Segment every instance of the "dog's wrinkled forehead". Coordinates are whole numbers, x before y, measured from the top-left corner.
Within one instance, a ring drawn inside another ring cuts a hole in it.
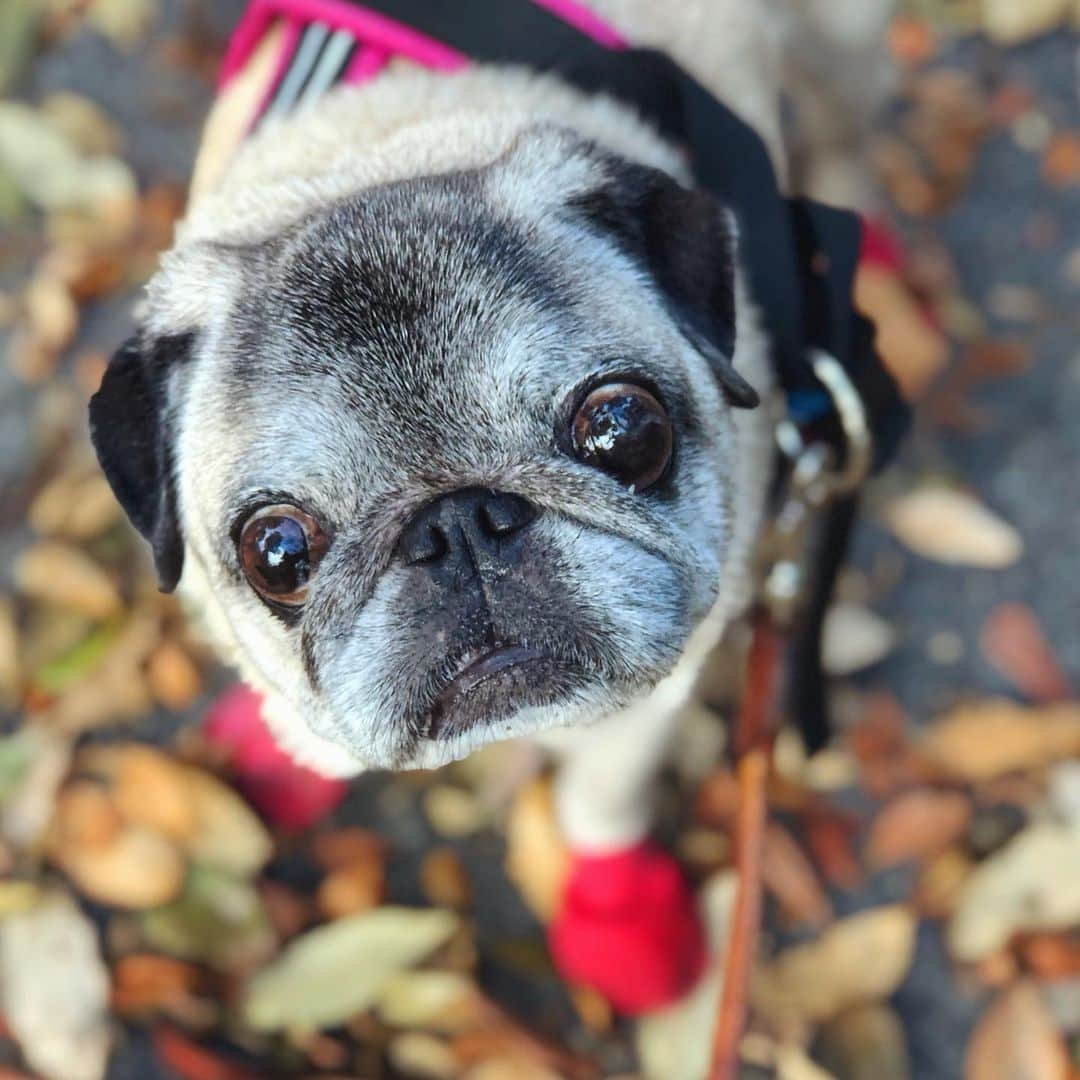
[[[386,437],[385,425],[397,427],[401,450],[449,432],[464,415],[493,408],[493,397],[522,398],[532,358],[556,347],[560,329],[567,331],[574,307],[572,292],[551,251],[527,235],[526,225],[484,201],[480,177],[462,175],[407,183],[361,195],[317,217],[266,252],[234,310],[227,338],[236,354],[228,369],[235,389],[261,395],[279,388],[297,397],[297,408],[331,397],[334,408],[360,410],[365,428]],[[502,384],[491,381],[494,374],[514,369],[518,378]]]

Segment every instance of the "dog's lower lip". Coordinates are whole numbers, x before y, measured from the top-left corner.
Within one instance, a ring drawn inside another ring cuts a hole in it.
[[[431,708],[431,722],[426,736],[430,738],[437,736],[447,707],[456,699],[471,692],[487,679],[512,667],[531,662],[546,659],[547,655],[539,650],[519,645],[507,645],[493,648],[472,659],[437,696]]]

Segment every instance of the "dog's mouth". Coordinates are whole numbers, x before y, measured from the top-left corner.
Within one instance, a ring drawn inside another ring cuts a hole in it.
[[[485,650],[465,655],[454,678],[436,695],[431,707],[425,737],[435,740],[456,735],[491,714],[499,699],[508,699],[553,678],[559,665],[555,657],[542,650],[524,645],[499,643]]]

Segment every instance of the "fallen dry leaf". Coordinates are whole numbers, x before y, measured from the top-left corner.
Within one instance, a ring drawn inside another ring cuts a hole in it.
[[[78,329],[79,315],[77,306],[63,281],[46,273],[37,272],[24,291],[22,299],[28,333],[39,346],[50,354],[57,354],[71,343]]]
[[[859,267],[856,277],[855,298],[858,309],[874,321],[877,333],[876,342],[882,358],[898,380],[905,395],[910,400],[918,402],[948,361],[949,347],[945,336],[927,317],[906,282],[896,274],[879,266],[867,264]],[[921,205],[932,197],[921,181],[908,181],[907,198]]]
[[[1080,974],[1080,939],[1075,932],[1047,933],[1047,932],[1024,935],[1016,945],[1020,957],[1028,971],[1041,980],[1051,981],[1076,979]]]
[[[275,952],[278,942],[258,892],[251,883],[216,867],[195,865],[189,868],[181,894],[171,903],[143,913],[140,930],[147,945],[179,959],[204,963],[228,975],[247,974]]]
[[[89,779],[77,779],[63,788],[58,797],[54,817],[55,843],[61,847],[90,848],[106,847],[114,841],[123,826],[123,821],[105,785]]]
[[[202,690],[202,679],[198,668],[188,652],[175,642],[166,640],[149,657],[146,674],[148,684],[152,694],[159,703],[172,711],[181,712],[191,707]]]
[[[120,204],[134,211],[136,195],[136,182],[131,168],[115,157],[104,155],[85,157],[58,128],[44,121],[39,111],[22,103],[0,102],[0,161],[13,182],[29,201],[46,211],[101,214]]]
[[[990,569],[999,569],[1015,564],[1024,549],[1017,531],[993,514],[971,495],[949,488],[939,486],[922,488],[892,500],[885,508],[884,521],[899,540],[916,553],[941,562]]]
[[[420,885],[426,899],[433,906],[460,909],[467,907],[472,901],[472,886],[467,871],[453,849],[444,847],[432,850],[425,856],[420,869]]]
[[[200,977],[197,969],[191,965],[170,957],[143,953],[123,957],[116,963],[113,972],[112,1007],[123,1016],[143,1015],[168,1009],[184,1002],[194,993]]]
[[[914,903],[919,912],[927,918],[940,919],[951,916],[960,900],[965,886],[974,868],[973,860],[961,850],[951,849],[930,860],[921,873],[915,890]]]
[[[414,1031],[400,1034],[392,1038],[387,1047],[387,1059],[393,1068],[406,1076],[422,1078],[426,1080],[453,1080],[461,1074],[461,1062],[450,1046],[445,1041],[427,1033]]]
[[[385,868],[381,859],[369,859],[362,862],[356,862],[334,871],[321,882],[316,895],[316,904],[323,917],[330,920],[338,919],[377,907],[382,902],[385,884]]]
[[[1068,678],[1063,671],[1035,613],[1024,603],[1004,603],[995,608],[984,623],[980,636],[980,647],[985,657],[1007,678],[1029,698],[1039,703],[1047,703],[1071,699],[1076,696]]]
[[[976,1028],[969,1045],[965,1065],[965,1080],[1067,1080],[1070,1070],[1064,1042],[1045,1006],[1035,984],[1022,982],[1005,991],[986,1012]]]
[[[382,1022],[392,1027],[418,1029],[432,1033],[451,1034],[474,1029],[491,1020],[496,1010],[484,999],[471,977],[458,972],[435,970],[405,971],[390,978],[381,989],[375,1006],[376,1012]]]
[[[79,549],[57,541],[41,541],[22,552],[16,559],[13,574],[16,588],[27,597],[80,613],[92,619],[107,619],[123,610],[121,597],[109,575],[87,555]]]
[[[780,1028],[804,1020],[819,1022],[834,1017],[843,1010],[863,1002],[880,1000],[890,995],[907,974],[913,957],[916,923],[913,912],[900,904],[868,910],[842,919],[825,931],[817,941],[787,949],[756,972],[751,995],[754,1006]]]
[[[393,976],[414,965],[450,939],[460,924],[456,915],[439,909],[411,909],[389,906],[341,919],[303,934],[287,946],[277,959],[251,979],[242,1004],[245,1021],[259,1032],[297,1026],[321,1028],[338,1025],[373,1004]]]
[[[178,843],[190,842],[198,827],[195,804],[185,768],[165,754],[149,746],[129,744],[113,746],[84,755],[83,760],[88,768],[111,778],[113,798],[118,811],[129,823],[141,825],[165,835]]]
[[[187,867],[177,846],[160,834],[139,825],[129,825],[120,829],[108,843],[79,845],[59,839],[51,848],[51,856],[82,893],[98,902],[121,908],[137,910],[151,908],[167,903],[179,894],[184,882]]]
[[[1073,12],[1073,0],[1023,0],[1022,4],[1014,0],[981,0],[981,23],[988,35],[994,40],[1005,45],[1016,44],[1047,32],[1066,21]]]
[[[63,538],[83,542],[97,538],[115,524],[120,518],[121,510],[104,476],[97,470],[87,474],[73,470],[60,473],[41,489],[34,499],[28,511],[29,524],[42,536]]]
[[[858,888],[864,877],[861,866],[855,854],[854,839],[858,831],[858,825],[853,821],[835,814],[809,814],[802,825],[802,836],[813,862],[829,884],[836,888],[850,890]]]
[[[1080,828],[1080,761],[1064,761],[1051,768],[1048,786],[1048,806],[1058,819],[1069,826]]]
[[[918,67],[930,60],[937,51],[938,43],[934,32],[927,20],[908,15],[898,15],[891,22],[888,31],[888,43],[890,54],[901,64],[908,67]]]
[[[992,699],[960,706],[935,723],[920,741],[919,748],[925,756],[951,775],[975,783],[988,781],[1009,772],[1037,768],[1080,753],[1080,703],[1025,707],[1005,699]]]
[[[465,837],[474,834],[487,823],[488,814],[472,793],[463,788],[447,784],[439,784],[427,791],[423,798],[423,807],[434,831],[441,836],[453,838]]]
[[[17,761],[16,775],[6,777],[10,785],[0,805],[0,834],[17,849],[36,849],[52,819],[56,797],[70,766],[72,750],[70,739],[61,734],[39,725],[24,725],[22,729],[4,741],[5,757]]]
[[[544,922],[552,920],[561,899],[570,864],[570,856],[555,817],[553,795],[550,781],[537,780],[528,784],[519,791],[510,810],[506,828],[507,852],[505,862],[507,874],[533,912]]]
[[[847,676],[870,667],[884,659],[894,648],[896,636],[891,624],[867,608],[857,604],[837,603],[830,608],[826,617],[822,650],[822,661],[827,673],[836,676]]]
[[[13,707],[19,696],[22,681],[19,654],[19,633],[16,621],[15,606],[7,596],[0,596],[0,707],[9,708]]]
[[[186,780],[193,803],[196,820],[196,830],[182,843],[186,854],[194,861],[219,868],[240,877],[251,877],[260,870],[273,855],[273,843],[264,825],[241,797],[222,781],[200,769],[188,768],[185,772]]]
[[[318,832],[314,838],[312,852],[316,861],[329,873],[356,863],[373,860],[382,861],[386,856],[386,843],[379,835],[369,830],[356,827],[348,827]]]
[[[65,90],[52,93],[43,99],[40,105],[40,111],[44,120],[67,137],[81,155],[92,156],[116,153],[121,147],[123,136],[99,105],[82,95]]]
[[[966,962],[978,961],[1006,945],[1016,932],[1066,928],[1080,921],[1080,830],[1046,822],[1031,825],[998,853],[978,865],[969,879],[948,927],[947,938],[950,950],[957,959]]]
[[[953,845],[965,835],[973,816],[970,800],[962,793],[925,790],[912,790],[899,796],[885,807],[874,819],[867,839],[865,853],[868,865],[876,869],[894,866],[905,862],[929,859]]]
[[[542,1064],[533,1061],[523,1060],[518,1055],[508,1054],[503,1056],[493,1057],[474,1066],[462,1074],[462,1080],[560,1080],[559,1074]]]
[[[903,1025],[893,1010],[881,1004],[864,1004],[845,1011],[826,1023],[818,1033],[814,1046],[814,1056],[830,1074],[849,1080],[911,1080],[912,1072]]]
[[[59,892],[50,894],[31,910],[0,921],[0,997],[6,1022],[31,1067],[54,1080],[103,1080],[110,1044],[107,1014],[109,975],[99,954],[97,933],[93,925],[68,896]]]
[[[833,919],[832,906],[820,883],[813,867],[791,834],[777,823],[767,825],[762,852],[762,879],[765,886],[776,898],[788,919],[795,923],[811,927],[822,927]]]

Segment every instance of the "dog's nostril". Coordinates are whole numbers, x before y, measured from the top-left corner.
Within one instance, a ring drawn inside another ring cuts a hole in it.
[[[443,530],[431,522],[418,522],[415,528],[410,529],[402,538],[399,547],[400,554],[409,565],[418,565],[438,561],[446,555],[449,545]]]
[[[537,515],[537,508],[522,497],[504,493],[492,492],[478,506],[478,515],[481,528],[489,537],[505,537],[518,531],[534,520]]]

